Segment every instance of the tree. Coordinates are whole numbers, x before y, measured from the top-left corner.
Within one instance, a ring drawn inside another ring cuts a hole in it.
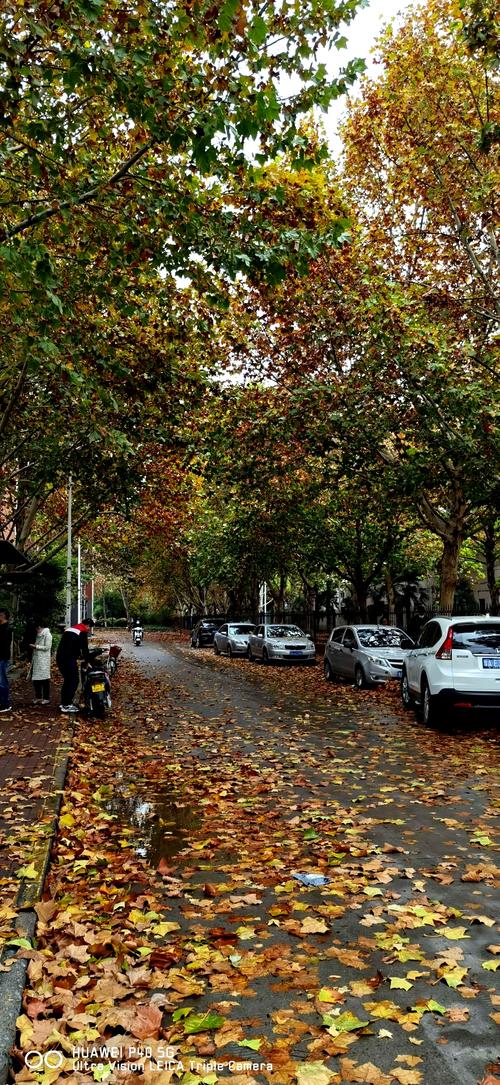
[[[261,171],[272,157],[291,145],[297,166],[309,163],[307,146],[297,130],[298,120],[315,102],[324,107],[353,80],[360,65],[351,62],[338,80],[330,80],[316,58],[319,46],[343,44],[337,25],[354,16],[356,0],[323,5],[244,7],[237,1],[160,6],[149,1],[132,9],[115,0],[87,0],[62,8],[37,0],[26,4],[7,0],[0,15],[0,313],[7,346],[0,357],[0,472],[8,518],[4,527],[26,543],[43,503],[72,470],[87,518],[112,495],[126,505],[141,478],[137,446],[148,440],[148,426],[164,431],[188,380],[206,364],[226,280],[249,271],[276,277],[310,245],[310,230],[296,228],[293,258],[281,234],[271,232],[256,196]],[[291,77],[295,90],[285,97],[279,93],[282,74]],[[255,155],[248,154],[248,139],[255,141]],[[99,472],[99,487],[88,483]]]
[[[341,178],[330,171],[329,193],[332,209],[342,207],[350,228],[344,246],[318,255],[309,278],[290,277],[285,287],[261,288],[252,309],[260,315],[248,328],[250,365],[270,378],[295,386],[328,382],[337,388],[337,406],[324,415],[324,424],[335,429],[346,465],[381,459],[398,478],[398,492],[413,501],[423,525],[442,541],[440,606],[452,607],[462,542],[475,531],[486,508],[498,508],[498,386],[495,361],[495,340],[499,302],[495,212],[496,162],[483,145],[482,131],[491,114],[491,82],[481,63],[471,57],[457,31],[450,5],[433,2],[409,15],[400,31],[388,31],[379,46],[383,69],[376,81],[366,81],[345,128],[345,164]]]

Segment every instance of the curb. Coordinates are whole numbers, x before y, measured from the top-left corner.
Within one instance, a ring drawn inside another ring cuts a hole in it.
[[[16,920],[16,930],[19,936],[33,940],[36,932],[37,918],[34,906],[41,898],[50,860],[50,852],[55,838],[67,770],[74,737],[75,721],[72,721],[63,734],[55,753],[51,790],[44,803],[41,817],[52,817],[45,839],[35,852],[32,859],[38,871],[36,880],[21,880],[14,906],[21,911]],[[27,974],[28,958],[16,959],[8,972],[0,973],[0,1003],[2,1010],[0,1025],[0,1085],[7,1085],[10,1067],[10,1052],[16,1037],[16,1021],[22,1010],[22,1000]],[[15,956],[17,947],[7,947],[0,956],[1,963]]]

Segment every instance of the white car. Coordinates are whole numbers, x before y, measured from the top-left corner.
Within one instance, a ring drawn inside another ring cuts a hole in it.
[[[500,708],[500,618],[477,616],[435,617],[424,626],[416,646],[406,655],[401,678],[401,694],[404,707],[409,709],[420,706],[424,722],[429,724],[446,714],[446,709]]]
[[[287,661],[291,663],[303,662],[315,663],[315,646],[310,636],[304,633],[297,625],[277,624],[259,625],[250,636],[247,655],[250,660],[260,659],[264,664],[274,660]]]
[[[226,654],[231,658],[237,655],[246,655],[249,641],[249,634],[253,631],[255,627],[252,623],[246,622],[238,622],[234,623],[224,623],[216,632],[214,638],[214,651],[216,655]]]

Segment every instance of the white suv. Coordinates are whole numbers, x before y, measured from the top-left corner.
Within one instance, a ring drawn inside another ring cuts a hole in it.
[[[401,694],[404,707],[410,709],[419,704],[424,722],[430,724],[448,708],[466,709],[487,708],[500,708],[500,618],[485,616],[464,616],[448,617],[436,616],[424,626],[416,646],[406,655],[401,678]]]

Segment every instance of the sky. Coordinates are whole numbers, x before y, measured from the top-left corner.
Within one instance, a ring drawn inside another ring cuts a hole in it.
[[[336,75],[339,68],[352,58],[360,57],[366,61],[368,74],[376,75],[376,66],[370,53],[384,25],[393,20],[397,20],[398,14],[407,12],[418,5],[413,0],[371,0],[368,7],[361,9],[351,23],[344,31],[349,44],[346,49],[338,52],[333,49],[324,60],[330,65],[334,60],[337,66],[333,70]],[[346,99],[342,98],[333,104],[327,115],[321,115],[332,151],[338,151],[341,144],[335,132],[346,108]],[[356,83],[352,91],[356,93]]]

